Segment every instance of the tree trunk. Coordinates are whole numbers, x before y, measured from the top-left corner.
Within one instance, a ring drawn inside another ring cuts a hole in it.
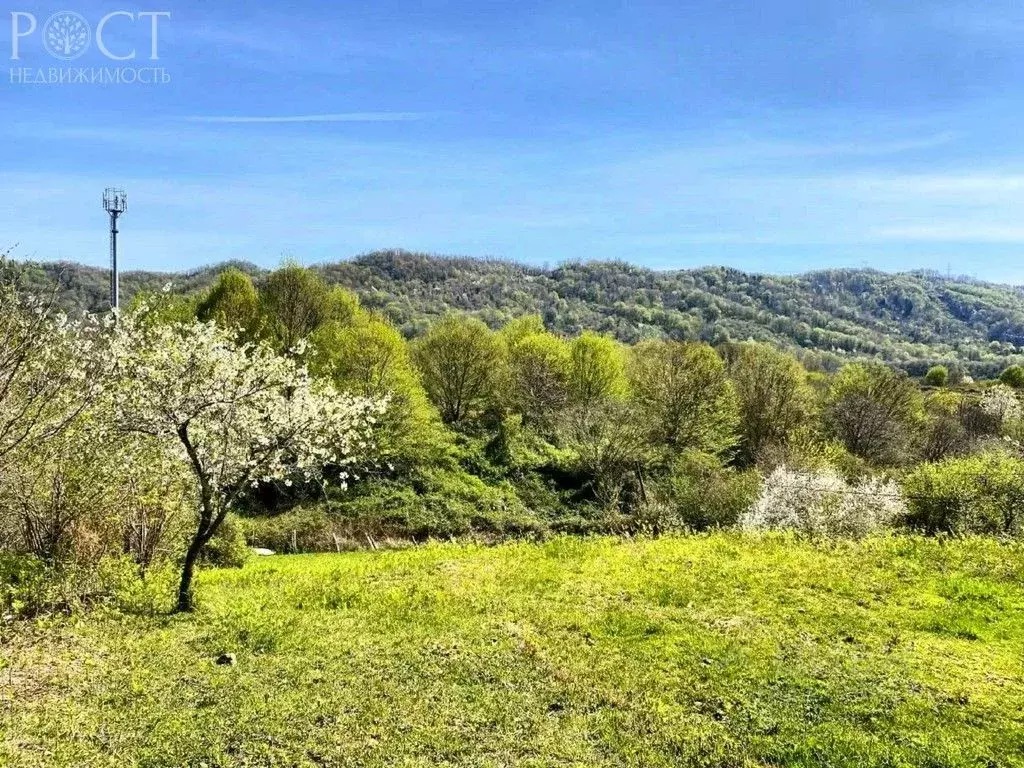
[[[177,612],[188,612],[192,610],[193,604],[191,587],[195,565],[206,541],[201,531],[196,534],[187,550],[178,591]]]
[[[190,459],[200,490],[200,519],[198,529],[188,549],[183,566],[181,580],[179,586],[177,608],[178,613],[192,611],[193,604],[191,586],[195,565],[203,548],[216,532],[226,515],[226,506],[222,506],[218,514],[214,515],[213,493],[208,475],[189,436],[189,423],[186,421],[177,428],[178,435]]]

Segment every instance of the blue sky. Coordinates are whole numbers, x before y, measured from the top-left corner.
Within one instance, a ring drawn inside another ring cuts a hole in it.
[[[122,224],[123,257],[127,267],[174,270],[237,258],[272,266],[287,256],[309,264],[388,247],[556,264],[567,258],[621,259],[663,269],[718,263],[766,273],[863,264],[887,270],[929,268],[1024,284],[1024,4],[1005,2],[775,0],[676,2],[367,2],[267,4],[154,1],[144,6],[73,0],[54,5],[13,0],[9,10],[35,13],[40,28],[56,10],[78,11],[91,26],[111,11],[169,11],[159,30],[159,59],[172,81],[162,85],[15,84],[0,71],[0,247],[17,243],[19,256],[105,263],[105,223],[99,200],[104,185],[120,184],[129,192],[130,208]],[[132,66],[148,66],[149,27],[120,18],[109,23],[108,49],[141,52]],[[20,40],[20,68],[57,67],[35,34]],[[94,44],[72,67],[111,67]],[[0,50],[10,54],[11,26],[6,13],[0,22]]]

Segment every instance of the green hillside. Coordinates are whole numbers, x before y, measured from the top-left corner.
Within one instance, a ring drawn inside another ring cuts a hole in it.
[[[804,359],[832,369],[847,357],[880,357],[920,374],[936,360],[957,360],[975,376],[992,376],[1024,353],[1024,293],[1021,289],[922,272],[891,274],[870,270],[828,270],[793,276],[771,276],[718,267],[659,272],[619,262],[574,262],[547,269],[495,260],[441,257],[397,251],[379,251],[350,260],[314,267],[327,281],[357,290],[365,305],[384,312],[410,336],[422,331],[432,319],[452,310],[474,313],[495,327],[524,312],[541,314],[551,329],[568,334],[590,329],[611,333],[627,342],[660,336],[711,341],[758,339],[805,351]],[[96,309],[104,305],[108,279],[106,270],[67,263],[24,264],[26,279],[40,290],[58,280],[66,306]],[[129,297],[140,290],[157,291],[170,281],[177,291],[193,292],[206,288],[225,264],[184,274],[132,272],[123,275],[123,293]],[[239,264],[257,279],[264,271],[251,265]]]

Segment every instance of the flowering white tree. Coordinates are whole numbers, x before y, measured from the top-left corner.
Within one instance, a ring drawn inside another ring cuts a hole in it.
[[[239,344],[231,333],[212,323],[193,322],[164,324],[147,321],[144,310],[120,317],[113,332],[111,362],[117,382],[111,392],[112,423],[117,431],[142,435],[159,442],[193,474],[198,498],[198,521],[184,560],[178,595],[178,610],[189,610],[192,605],[191,581],[196,560],[246,488],[263,481],[322,478],[325,465],[341,467],[340,482],[345,483],[345,469],[368,448],[372,426],[384,402],[347,395],[314,381],[293,359],[280,356],[264,344]]]

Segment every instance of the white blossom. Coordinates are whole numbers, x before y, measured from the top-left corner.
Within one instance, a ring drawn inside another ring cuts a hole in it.
[[[23,444],[30,445],[54,438],[74,423],[103,391],[108,370],[104,353],[107,341],[104,325],[93,319],[72,320],[55,308],[53,301],[19,293],[17,285],[0,284],[0,459]]]
[[[983,412],[997,422],[999,427],[1004,426],[1008,421],[1020,420],[1022,413],[1021,406],[1016,394],[1012,388],[1004,384],[997,384],[986,390],[981,399],[980,407]]]
[[[813,537],[861,537],[890,524],[907,511],[899,486],[895,482],[873,479],[857,484],[850,484],[834,470],[802,472],[779,467],[765,480],[760,497],[754,505],[741,516],[740,526],[749,530],[789,530]]]
[[[337,476],[343,484],[350,465],[369,451],[372,426],[386,402],[337,392],[331,385],[315,381],[295,359],[278,355],[266,344],[239,344],[230,332],[212,323],[152,323],[143,310],[120,317],[112,331],[109,355],[114,385],[108,393],[112,424],[120,432],[145,436],[163,446],[196,479],[200,521],[187,558],[179,605],[187,608],[191,563],[246,489],[261,482],[322,479],[325,467],[337,468]]]
[[[117,384],[111,398],[113,420],[120,430],[144,434],[174,446],[183,461],[194,462],[188,447],[210,472],[209,482],[222,493],[229,493],[254,479],[283,480],[299,475],[307,479],[317,476],[327,464],[345,467],[367,446],[375,414],[383,408],[382,402],[340,393],[311,379],[305,369],[262,344],[237,345],[231,334],[213,323],[149,324],[137,316],[126,316],[117,324],[110,352]]]

